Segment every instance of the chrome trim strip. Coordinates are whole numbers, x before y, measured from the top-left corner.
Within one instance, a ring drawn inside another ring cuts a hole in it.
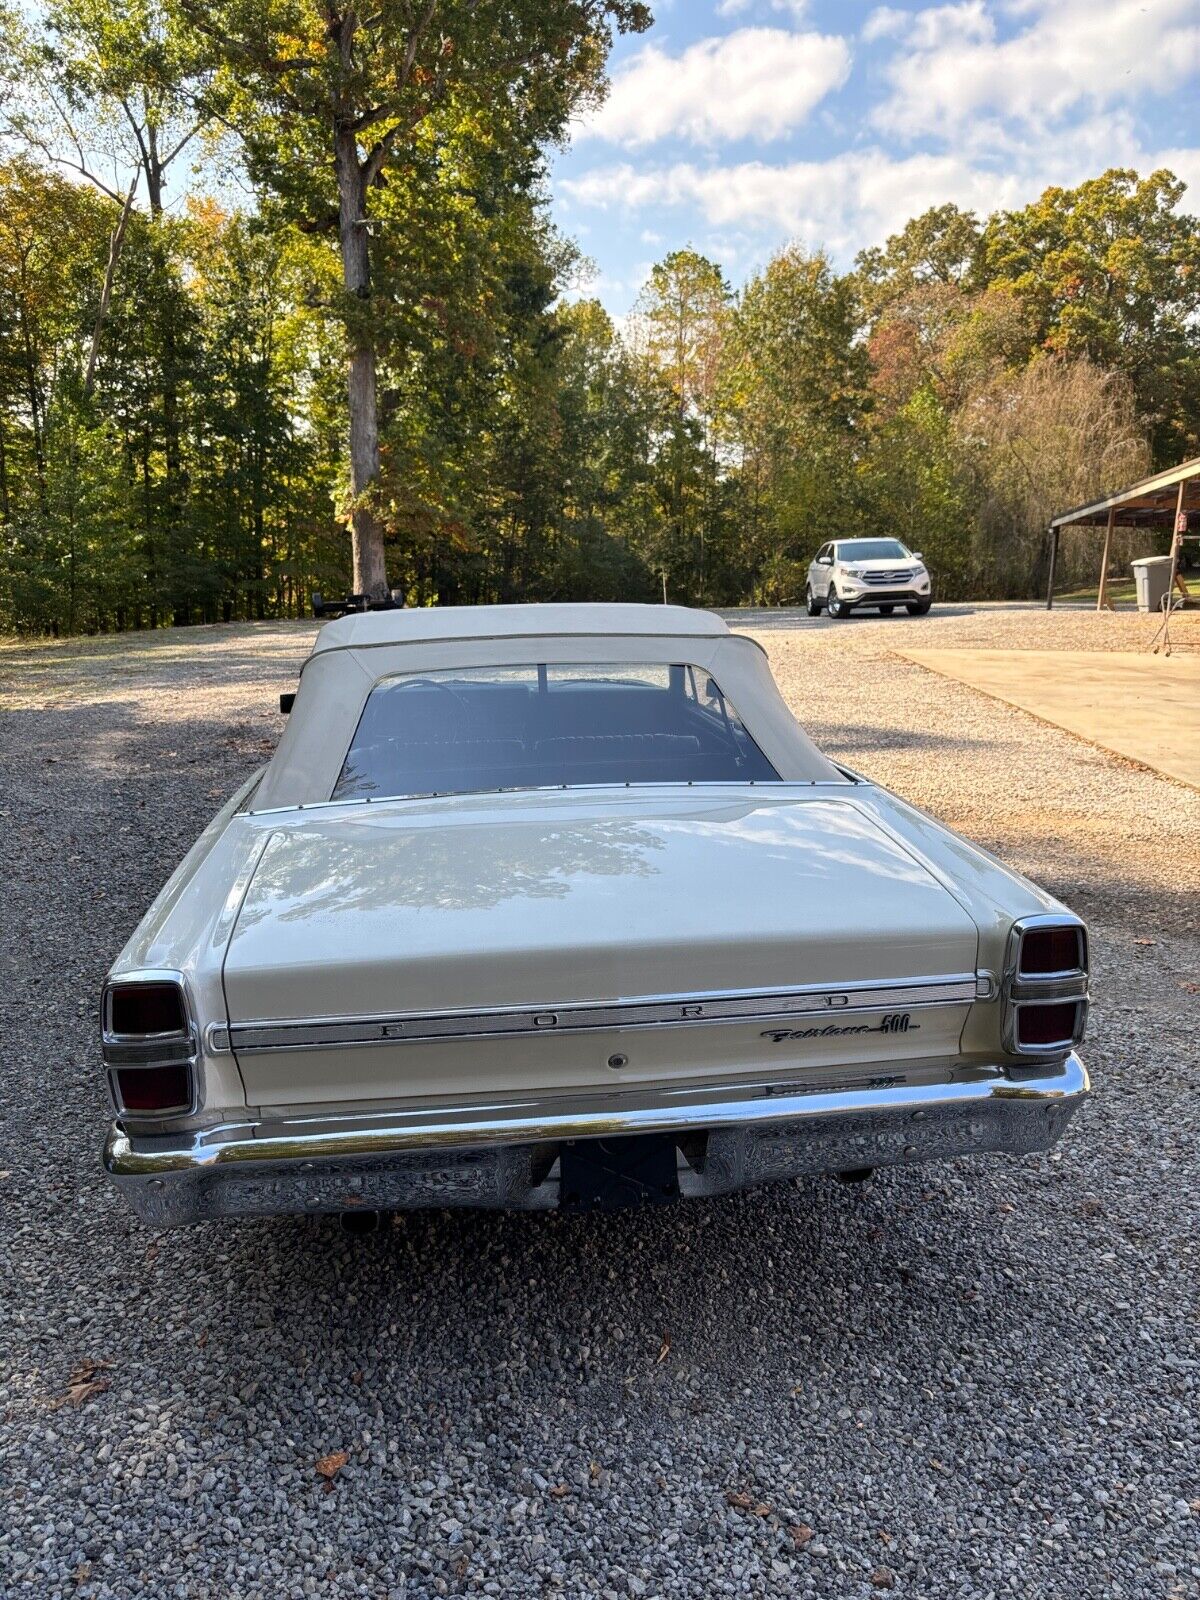
[[[850,1014],[916,1006],[925,1007],[972,1003],[976,997],[976,975],[957,974],[924,979],[849,985],[839,989],[825,985],[761,991],[713,992],[531,1007],[374,1016],[243,1021],[211,1025],[206,1040],[212,1052],[259,1053],[464,1039],[723,1023],[754,1023],[799,1014]]]
[[[833,779],[772,779],[768,780],[736,779],[725,780],[707,779],[664,782],[625,781],[610,783],[531,785],[485,789],[434,791],[403,795],[358,796],[339,799],[312,800],[246,811],[245,815],[256,818],[332,809],[392,805],[405,805],[432,800],[479,800],[497,797],[602,792],[607,797],[625,791],[668,790],[675,798],[680,792],[693,791],[743,789],[769,792],[773,798],[782,790],[808,791],[826,789],[841,792],[847,785]],[[852,780],[866,784],[872,780],[856,777]]]

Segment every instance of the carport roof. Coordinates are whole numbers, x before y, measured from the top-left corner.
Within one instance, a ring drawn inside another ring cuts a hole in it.
[[[1147,478],[1119,492],[1052,518],[1050,524],[1052,530],[1071,524],[1105,525],[1111,511],[1116,511],[1116,521],[1122,524],[1151,522],[1165,515],[1174,516],[1182,486],[1182,510],[1200,510],[1200,456]]]

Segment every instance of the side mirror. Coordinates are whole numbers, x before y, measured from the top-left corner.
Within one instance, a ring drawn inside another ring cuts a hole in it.
[[[924,558],[922,552],[912,552],[914,561],[923,562]]]
[[[281,714],[288,715],[292,711],[296,696],[295,692],[280,693],[279,702],[279,709]]]

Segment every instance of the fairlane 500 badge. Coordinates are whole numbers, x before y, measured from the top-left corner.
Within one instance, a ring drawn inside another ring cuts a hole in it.
[[[920,1024],[912,1022],[910,1012],[886,1014],[876,1026],[864,1024],[846,1026],[830,1025],[799,1029],[778,1029],[764,1030],[760,1036],[776,1042],[879,1033],[891,1034],[919,1031]]]

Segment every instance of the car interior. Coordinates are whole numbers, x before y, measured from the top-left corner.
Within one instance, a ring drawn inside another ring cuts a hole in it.
[[[384,680],[369,696],[332,798],[392,797],[519,788],[647,783],[779,781],[778,775],[746,731],[736,711],[706,671],[686,665],[554,665],[435,671]]]

